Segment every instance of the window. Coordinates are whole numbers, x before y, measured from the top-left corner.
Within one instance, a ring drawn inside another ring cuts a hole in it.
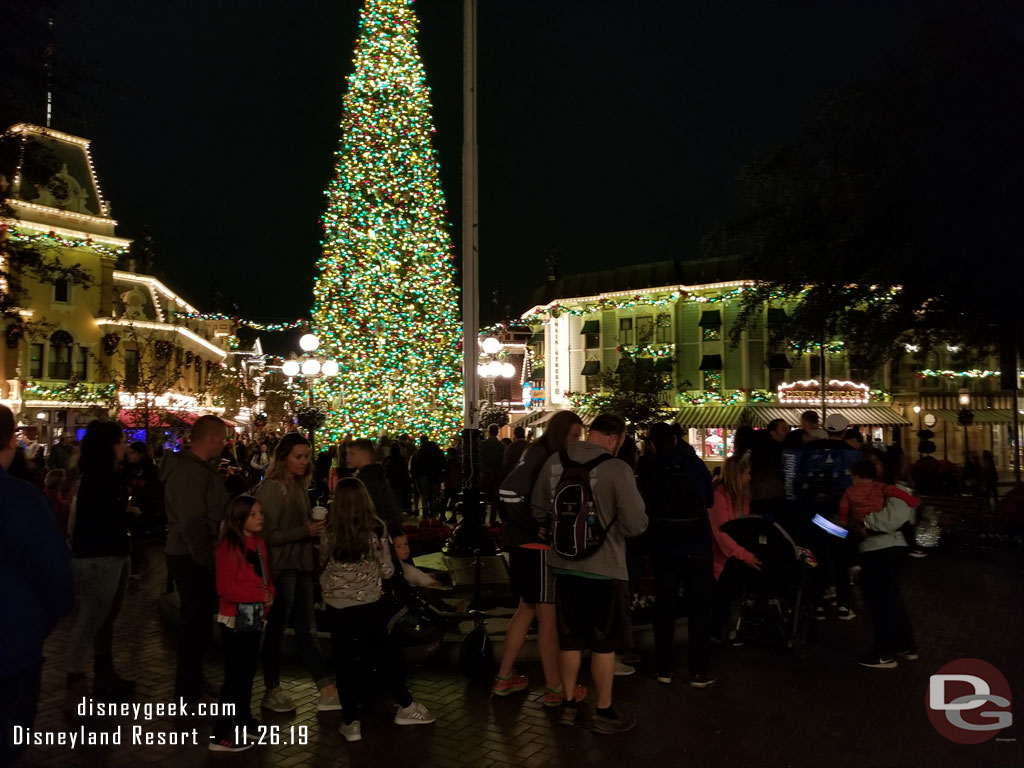
[[[595,392],[601,389],[601,375],[588,375],[584,377],[585,383],[585,388],[587,392]]]
[[[595,349],[600,347],[600,333],[589,333],[585,335],[585,349]]]
[[[821,355],[816,353],[811,355],[810,360],[810,375],[812,379],[818,379],[820,384],[819,375],[821,371]]]
[[[195,364],[196,378],[196,386],[197,390],[202,390],[203,384],[203,370],[200,359],[197,355],[194,359]]]
[[[139,351],[136,349],[126,349],[124,354],[125,368],[125,385],[130,388],[137,387],[139,382]]]
[[[656,325],[656,343],[672,343],[671,328],[671,322],[669,313],[662,313],[657,316]]]
[[[620,345],[633,345],[633,318],[624,318],[619,320],[619,341]]]
[[[66,278],[58,278],[54,283],[54,301],[60,303],[70,303],[70,292],[71,290],[69,280]]]
[[[704,370],[702,373],[702,390],[719,392],[721,391],[722,375],[721,370]]]
[[[654,338],[654,320],[653,316],[643,316],[637,318],[636,325],[636,335],[638,344],[649,344],[653,342]]]
[[[34,343],[29,345],[29,376],[34,379],[42,378],[43,374],[43,344],[39,343]]]
[[[84,346],[77,346],[74,362],[74,377],[81,382],[87,380],[88,364],[88,348]]]
[[[71,363],[73,347],[73,339],[67,331],[57,330],[50,336],[49,365],[49,378],[67,380],[71,375]]]

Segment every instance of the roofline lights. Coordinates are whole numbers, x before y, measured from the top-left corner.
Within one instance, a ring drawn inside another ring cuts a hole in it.
[[[16,229],[29,229],[37,232],[46,233],[52,232],[57,235],[65,237],[91,241],[98,244],[127,248],[132,244],[132,240],[110,236],[89,233],[79,230],[67,229],[60,227],[19,219],[0,217],[0,224]],[[49,211],[59,211],[59,209],[45,208]],[[101,221],[110,222],[109,218]]]
[[[133,282],[142,283],[160,292],[167,298],[175,302],[189,313],[194,313],[199,314],[198,310],[171,290],[156,278],[146,275],[116,270],[113,273],[114,279],[129,282]]]
[[[227,357],[227,352],[199,336],[189,329],[182,326],[173,325],[149,321],[133,320],[122,320],[111,318],[97,318],[95,323],[99,326],[109,325],[120,327],[134,327],[175,332],[202,346],[219,357],[219,361],[223,361]]]

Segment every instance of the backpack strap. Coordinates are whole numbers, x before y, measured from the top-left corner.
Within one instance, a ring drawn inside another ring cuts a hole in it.
[[[605,461],[614,458],[610,453],[605,453],[596,457],[583,465],[583,467],[588,473]]]

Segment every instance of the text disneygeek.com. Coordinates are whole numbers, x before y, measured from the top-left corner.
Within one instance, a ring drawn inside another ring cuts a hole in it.
[[[73,749],[85,746],[102,745],[119,746],[123,744],[163,746],[200,745],[199,728],[177,730],[150,730],[141,725],[116,725],[105,729],[95,722],[88,726],[84,725],[68,730],[55,731],[16,726],[12,728],[12,747],[37,746],[61,746]],[[123,718],[138,721],[151,721],[158,718],[188,718],[235,717],[235,704],[203,703],[190,704],[183,699],[174,702],[97,702],[90,698],[83,698],[76,708],[76,714],[83,718]]]

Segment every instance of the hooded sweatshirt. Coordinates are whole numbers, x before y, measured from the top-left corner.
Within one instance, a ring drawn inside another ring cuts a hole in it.
[[[626,563],[625,538],[640,535],[646,529],[648,521],[643,500],[638,490],[632,468],[622,460],[613,458],[603,462],[591,471],[591,486],[598,520],[607,533],[605,541],[595,553],[586,558],[575,560],[563,559],[552,549],[548,554],[548,566],[563,571],[626,581],[628,577]],[[563,471],[560,455],[555,452],[542,467],[532,493],[532,503],[541,519],[549,519],[553,511],[553,499]],[[567,451],[570,459],[583,464],[609,451],[592,442],[579,442],[568,445]]]

